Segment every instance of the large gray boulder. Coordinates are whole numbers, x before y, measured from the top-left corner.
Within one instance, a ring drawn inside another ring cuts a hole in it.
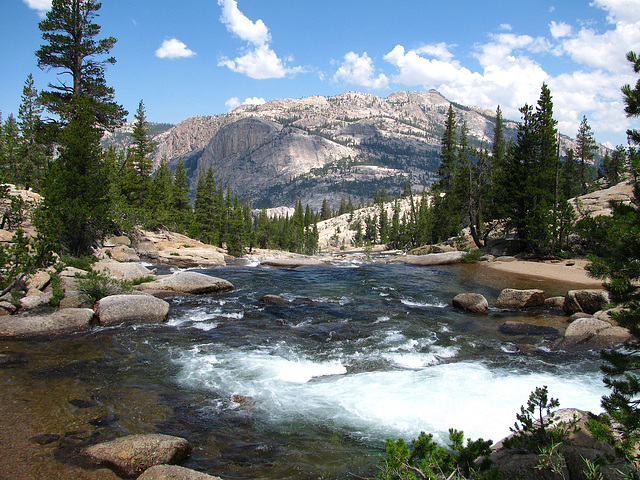
[[[175,465],[157,465],[145,470],[143,474],[139,476],[137,480],[221,480],[220,477],[213,476],[200,472]]]
[[[553,347],[554,350],[598,350],[604,348],[608,348],[622,344],[631,339],[630,331],[625,328],[613,325],[608,322],[597,319],[593,317],[583,317],[575,320],[566,329],[564,338],[558,342]]]
[[[609,304],[609,295],[606,290],[592,289],[587,289],[585,290],[572,290],[568,291],[565,297],[564,310],[567,314],[572,314],[578,312],[583,312],[591,314],[603,309]]]
[[[317,259],[311,258],[276,258],[272,259],[267,259],[262,261],[261,264],[264,265],[277,267],[284,268],[296,268],[306,266],[318,266],[326,264],[322,261]]]
[[[27,314],[4,316],[0,317],[0,339],[22,339],[74,333],[89,330],[94,314],[93,310],[86,308],[70,308],[66,309],[61,309],[48,314],[34,315]]]
[[[102,260],[93,265],[94,270],[108,275],[119,280],[126,281],[132,281],[153,276],[156,273],[139,263],[124,263],[112,260]]]
[[[435,253],[424,255],[408,255],[403,257],[399,257],[393,261],[418,266],[424,266],[441,265],[461,263],[466,253],[462,251],[451,251],[453,252]]]
[[[229,282],[223,279],[196,272],[188,271],[180,271],[168,276],[162,277],[155,281],[142,284],[138,286],[139,290],[144,291],[148,290],[155,291],[168,291],[187,294],[202,294],[228,291],[234,289],[234,286]]]
[[[475,293],[463,293],[455,296],[452,300],[452,305],[457,308],[463,309],[463,310],[478,314],[487,314],[489,306],[487,299],[483,295]]]
[[[517,309],[541,306],[545,304],[545,298],[546,294],[543,290],[535,289],[526,290],[508,289],[504,289],[500,293],[495,305],[497,308],[506,309]]]
[[[84,449],[82,453],[97,465],[107,466],[112,469],[118,474],[125,477],[133,477],[138,475],[153,466],[163,464],[174,464],[185,460],[191,452],[192,448],[188,441],[182,438],[158,434],[150,434],[148,435],[132,435],[118,438],[114,440],[98,444]]]
[[[99,301],[96,309],[99,321],[101,325],[106,326],[115,325],[123,323],[161,323],[165,321],[169,311],[169,303],[163,300],[147,295],[114,295],[103,298]]]

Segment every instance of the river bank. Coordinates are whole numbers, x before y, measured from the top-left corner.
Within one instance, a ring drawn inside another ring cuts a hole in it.
[[[597,409],[601,392],[593,357],[519,353],[513,338],[499,334],[498,327],[514,314],[495,313],[487,317],[470,316],[450,308],[451,297],[463,291],[479,291],[493,300],[503,287],[551,286],[549,290],[559,292],[559,272],[548,280],[527,281],[527,269],[516,274],[487,268],[487,264],[418,267],[374,261],[365,253],[324,257],[325,264],[289,270],[260,264],[256,258],[230,261],[227,266],[199,270],[229,280],[239,288],[233,292],[195,297],[179,296],[172,300],[169,321],[166,325],[102,328],[65,338],[42,341],[0,342],[0,353],[15,353],[15,362],[0,369],[0,401],[7,407],[0,419],[0,441],[5,453],[0,460],[0,478],[71,478],[107,480],[118,478],[109,469],[88,470],[69,461],[75,446],[132,433],[166,433],[188,438],[196,450],[185,466],[230,478],[342,478],[350,472],[372,476],[386,436],[413,438],[423,429],[441,435],[450,427],[463,428],[468,435],[498,439],[506,435],[520,406],[534,386],[546,384],[563,405]],[[266,294],[280,295],[291,303],[285,307],[266,305],[259,300]],[[548,341],[546,337],[523,339],[534,347]],[[37,443],[43,434],[58,436],[50,444]],[[581,406],[575,392],[589,401]]]

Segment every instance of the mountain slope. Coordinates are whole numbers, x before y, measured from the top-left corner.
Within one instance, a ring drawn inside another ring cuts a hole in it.
[[[212,168],[219,183],[251,201],[254,207],[293,206],[297,198],[317,211],[326,197],[334,208],[344,199],[351,198],[354,204],[371,199],[376,188],[385,188],[390,195],[400,193],[407,181],[415,192],[428,188],[435,178],[434,173],[439,163],[440,142],[448,109],[451,103],[435,90],[424,92],[395,92],[384,98],[365,93],[348,92],[332,97],[315,96],[299,99],[277,99],[261,105],[245,105],[223,115],[190,117],[156,138],[158,143],[154,160],[156,165],[165,157],[173,167],[181,157],[184,161],[191,188],[195,188],[198,172]],[[492,112],[453,104],[458,124],[467,123],[470,146],[491,148],[495,119]],[[506,140],[515,137],[517,123],[506,121]]]

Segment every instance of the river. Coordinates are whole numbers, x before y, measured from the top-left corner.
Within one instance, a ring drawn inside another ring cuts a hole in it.
[[[523,337],[504,336],[498,329],[506,320],[522,320],[564,329],[565,318],[545,309],[519,314],[492,309],[487,317],[453,310],[451,298],[461,292],[483,293],[492,305],[502,288],[544,288],[549,296],[566,293],[566,285],[498,273],[477,265],[421,267],[356,260],[337,260],[328,266],[285,269],[266,267],[241,259],[226,267],[199,271],[230,280],[237,289],[223,294],[173,298],[168,322],[162,325],[97,328],[88,333],[46,341],[0,342],[0,350],[18,359],[0,370],[6,415],[24,415],[22,435],[52,433],[61,438],[47,446],[28,444],[25,448],[40,453],[41,471],[63,469],[77,461],[74,453],[85,444],[134,433],[163,433],[186,437],[195,448],[185,466],[229,479],[346,478],[351,474],[373,477],[387,437],[413,439],[423,430],[444,441],[450,427],[464,430],[467,437],[499,440],[507,435],[521,406],[535,387],[545,385],[562,406],[600,411],[600,398],[604,393],[597,354],[572,355],[548,350],[555,335]],[[6,463],[22,461],[5,434],[2,440]],[[292,303],[283,307],[260,302],[265,294],[277,294]],[[27,445],[14,434],[15,444]]]

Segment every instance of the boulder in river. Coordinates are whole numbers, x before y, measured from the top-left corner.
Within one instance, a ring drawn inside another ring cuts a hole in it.
[[[523,308],[536,307],[544,305],[546,293],[542,290],[536,289],[525,290],[509,289],[504,289],[500,293],[495,305],[497,308],[506,309],[519,309]]]
[[[192,451],[192,447],[186,439],[167,435],[155,434],[147,435],[130,435],[88,447],[83,450],[84,455],[98,465],[103,465],[113,469],[118,474],[124,477],[133,477],[138,475],[154,465],[179,463],[187,458]]]
[[[35,315],[25,314],[6,316],[0,317],[0,339],[18,339],[40,337],[74,333],[89,330],[94,314],[93,310],[86,308],[68,308],[55,311],[50,313]]]
[[[234,289],[234,286],[229,282],[223,279],[201,273],[190,271],[180,271],[167,276],[161,277],[157,280],[139,285],[138,289],[142,291],[148,290],[165,291],[188,294],[202,294],[229,291]]]
[[[564,310],[567,314],[572,314],[578,312],[583,312],[591,314],[603,309],[609,304],[609,296],[607,290],[591,289],[586,289],[584,290],[572,290],[568,291],[565,297]]]
[[[393,262],[409,264],[409,265],[424,266],[441,265],[461,263],[466,253],[462,251],[450,251],[452,252],[435,253],[423,255],[409,255],[392,260]]]
[[[475,293],[463,293],[455,296],[452,301],[452,305],[457,308],[459,308],[472,313],[481,314],[488,314],[488,301],[483,295]]]
[[[314,258],[296,257],[290,258],[276,258],[263,260],[261,263],[263,265],[285,268],[295,268],[307,266],[318,266],[326,264],[322,261]]]
[[[114,295],[103,298],[97,303],[97,313],[100,324],[106,326],[115,325],[123,323],[161,323],[165,321],[169,310],[169,304],[163,300],[147,295]]]
[[[277,295],[269,294],[263,296],[260,300],[262,302],[269,305],[283,306],[287,306],[291,305],[291,302]]]
[[[139,476],[137,480],[221,480],[220,477],[213,476],[200,472],[175,465],[157,465],[145,470],[143,474]]]

